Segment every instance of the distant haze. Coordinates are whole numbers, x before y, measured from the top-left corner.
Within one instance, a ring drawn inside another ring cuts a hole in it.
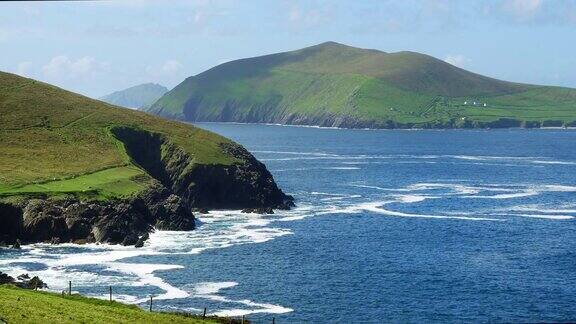
[[[153,104],[157,100],[169,90],[166,87],[152,83],[148,83],[144,84],[138,85],[123,90],[117,91],[98,99],[116,105],[134,109],[139,109],[146,108]]]

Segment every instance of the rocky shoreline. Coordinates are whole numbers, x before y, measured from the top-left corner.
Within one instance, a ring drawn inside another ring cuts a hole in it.
[[[366,120],[351,116],[325,114],[310,116],[305,114],[287,113],[281,113],[264,116],[260,116],[256,114],[244,114],[236,113],[207,117],[191,113],[185,110],[183,115],[175,115],[160,111],[159,115],[169,118],[175,119],[187,122],[226,122],[249,123],[279,124],[284,125],[326,127],[352,129],[479,129],[502,128],[534,128],[557,127],[576,127],[576,121],[566,122],[558,120],[529,121],[503,117],[497,119],[492,121],[484,121],[472,120],[468,118],[454,118],[446,120],[441,120],[417,123],[404,123],[391,120]]]
[[[0,245],[26,244],[39,242],[60,243],[70,242],[79,244],[96,242],[141,247],[148,238],[148,234],[155,229],[187,231],[195,229],[195,219],[193,211],[206,212],[211,209],[243,209],[250,212],[271,213],[275,209],[290,209],[294,204],[292,197],[283,193],[277,186],[266,167],[241,146],[231,143],[221,148],[241,161],[228,166],[216,165],[193,165],[193,158],[158,135],[127,128],[113,130],[115,134],[123,142],[134,163],[146,170],[154,179],[147,189],[133,197],[124,199],[84,201],[77,198],[24,197],[13,202],[0,202]],[[162,157],[149,154],[163,151]]]
[[[130,199],[111,201],[81,201],[75,198],[63,199],[41,199],[35,198],[23,200],[17,203],[0,203],[0,224],[2,228],[0,232],[0,243],[7,245],[14,244],[19,241],[24,244],[40,242],[59,243],[69,242],[78,243],[88,243],[99,242],[115,244],[142,246],[152,228],[171,230],[194,230],[194,216],[184,203],[181,198],[173,194],[159,183],[153,187],[135,197]]]

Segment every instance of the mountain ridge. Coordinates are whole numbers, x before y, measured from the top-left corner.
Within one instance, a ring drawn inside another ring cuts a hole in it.
[[[576,89],[532,85],[499,80],[470,72],[427,55],[408,51],[389,53],[373,49],[361,49],[333,42],[326,42],[298,50],[266,55],[227,62],[190,77],[160,98],[146,111],[166,117],[189,121],[206,121],[272,123],[360,128],[414,128],[509,127],[538,127],[545,124],[572,125],[576,120],[576,111],[572,108],[576,100]]]
[[[142,109],[148,107],[168,91],[168,88],[156,83],[152,83],[150,82],[137,85],[121,90],[109,94],[99,98],[99,100],[115,105],[135,109]]]

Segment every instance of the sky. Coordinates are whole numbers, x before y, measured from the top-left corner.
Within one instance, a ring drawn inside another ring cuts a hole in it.
[[[154,82],[172,88],[188,77],[230,60],[298,49],[327,41],[334,41],[352,46],[392,52],[408,50],[428,54],[473,72],[505,80],[528,83],[576,87],[576,0],[497,0],[483,1],[461,0],[408,0],[398,1],[376,0],[218,0],[158,1],[127,0],[119,1],[0,2],[0,70],[15,73],[46,82],[89,96],[97,97],[141,83]]]

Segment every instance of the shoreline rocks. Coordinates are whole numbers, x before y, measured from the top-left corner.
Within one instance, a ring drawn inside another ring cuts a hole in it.
[[[16,279],[0,271],[0,285],[5,284],[9,284],[14,285],[20,288],[27,289],[41,289],[48,288],[47,284],[42,281],[38,276],[31,277],[27,274],[23,274],[19,275]]]
[[[23,201],[15,206],[10,204],[0,203],[0,215],[4,215],[5,211],[9,210],[13,213],[19,210],[21,217],[0,218],[0,241],[9,244],[47,242],[54,244],[70,242],[75,243],[90,243],[97,242],[128,245],[136,245],[142,237],[152,231],[154,227],[161,229],[182,230],[194,230],[194,216],[190,210],[179,197],[173,195],[159,184],[152,188],[135,198],[116,201],[100,201],[84,202],[73,198],[61,200],[41,199],[31,199]]]

